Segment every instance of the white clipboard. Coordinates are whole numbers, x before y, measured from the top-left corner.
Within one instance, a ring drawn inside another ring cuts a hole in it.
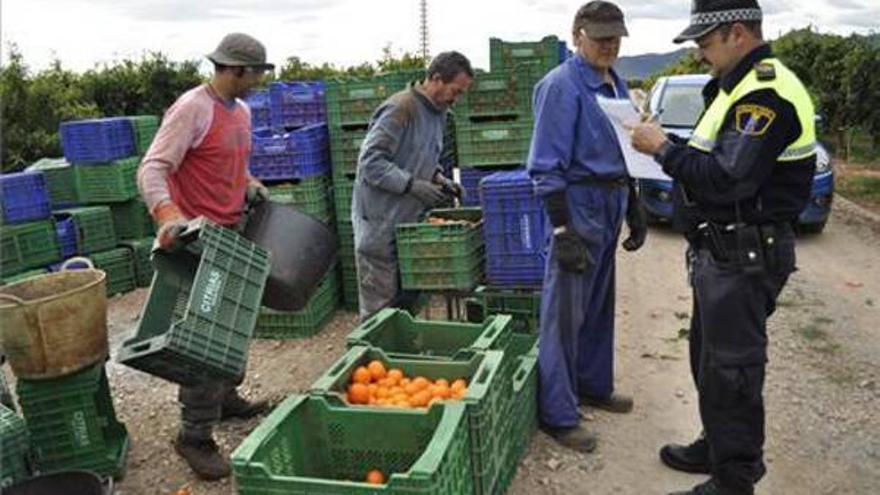
[[[673,181],[670,177],[664,173],[660,165],[656,163],[652,157],[636,151],[632,146],[632,139],[629,129],[641,122],[641,118],[631,102],[627,99],[617,99],[597,96],[596,99],[600,107],[605,113],[612,125],[619,141],[629,175],[634,178]]]

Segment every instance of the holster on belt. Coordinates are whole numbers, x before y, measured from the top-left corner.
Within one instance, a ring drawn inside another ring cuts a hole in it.
[[[721,225],[708,222],[700,225],[693,234],[695,245],[709,250],[715,260],[726,263],[731,263],[748,272],[761,273],[774,266],[777,259],[776,250],[779,234],[777,226],[773,224],[755,225]]]

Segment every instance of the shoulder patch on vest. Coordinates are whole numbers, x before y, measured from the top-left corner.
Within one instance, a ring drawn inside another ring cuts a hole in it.
[[[767,81],[774,80],[776,77],[775,67],[769,63],[759,62],[754,65],[758,81]]]
[[[761,136],[767,131],[777,115],[775,111],[765,106],[752,104],[741,104],[736,107],[735,114],[736,129],[741,134],[749,136]]]

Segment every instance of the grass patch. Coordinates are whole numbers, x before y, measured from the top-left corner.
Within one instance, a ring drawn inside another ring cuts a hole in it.
[[[865,175],[849,174],[839,179],[837,185],[837,192],[843,196],[865,207],[876,210],[880,209],[880,176],[872,175]]]

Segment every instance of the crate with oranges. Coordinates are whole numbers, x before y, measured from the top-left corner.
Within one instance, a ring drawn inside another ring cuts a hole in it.
[[[353,408],[385,411],[403,409],[428,409],[444,404],[461,402],[465,404],[470,435],[469,442],[477,494],[491,493],[503,469],[502,462],[510,441],[503,436],[504,413],[510,409],[509,402],[514,397],[510,392],[509,378],[502,375],[505,356],[503,350],[473,351],[459,354],[457,359],[438,360],[390,357],[384,350],[372,347],[354,346],[336,362],[309,390],[313,394],[333,397]]]
[[[264,495],[268,493],[332,493],[338,495],[375,495],[383,493],[399,495],[433,494],[440,495],[475,494],[468,419],[465,404],[459,401],[447,401],[429,408],[409,409],[384,409],[348,406],[337,397],[314,395],[294,395],[285,400],[251,433],[233,453],[231,458],[233,473],[238,495]]]
[[[442,360],[456,360],[465,355],[474,351],[496,350],[506,348],[512,336],[514,324],[511,315],[494,315],[487,318],[481,323],[468,323],[447,321],[422,320],[414,318],[404,310],[387,308],[378,312],[362,323],[347,336],[347,347],[364,346],[382,349],[388,356],[396,358]]]

